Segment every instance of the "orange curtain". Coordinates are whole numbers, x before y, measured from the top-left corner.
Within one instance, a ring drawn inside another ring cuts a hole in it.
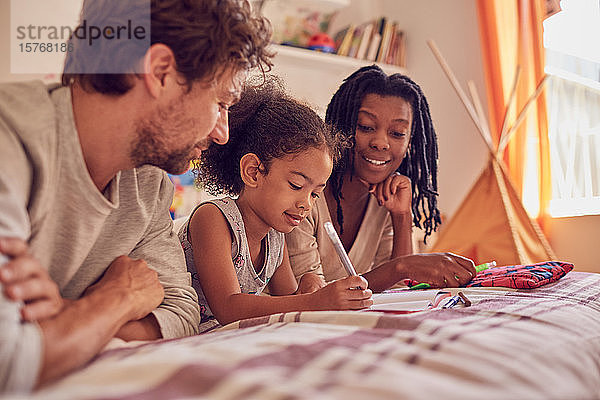
[[[508,127],[514,123],[517,116],[544,77],[545,54],[543,44],[543,21],[545,14],[544,0],[477,0],[477,10],[478,14],[491,129],[494,141],[498,145],[506,112]],[[539,208],[539,216],[543,217],[546,213],[551,196],[549,141],[547,133],[548,128],[545,95],[543,91],[535,105],[529,109],[527,116],[509,142],[503,157],[510,175],[519,195],[523,196],[523,180],[527,157],[535,157],[535,170],[538,176]],[[507,114],[506,109],[518,65],[521,68],[520,76],[513,105]],[[527,145],[530,137],[537,138],[536,151],[527,151]],[[543,223],[544,218],[540,218],[539,222]]]

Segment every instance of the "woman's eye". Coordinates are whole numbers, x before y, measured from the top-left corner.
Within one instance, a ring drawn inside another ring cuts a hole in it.
[[[311,194],[313,198],[317,199],[321,197],[320,196],[318,193],[313,193]]]
[[[365,132],[369,132],[374,130],[374,128],[372,127],[360,124],[358,124],[357,127],[360,130]]]
[[[220,109],[221,110],[228,111],[229,107],[230,106],[225,103],[219,103],[218,105]]]
[[[403,132],[393,131],[391,132],[391,136],[399,138],[406,136],[406,133]]]
[[[301,186],[296,185],[291,182],[288,182],[290,186],[293,190],[300,190],[301,188]]]

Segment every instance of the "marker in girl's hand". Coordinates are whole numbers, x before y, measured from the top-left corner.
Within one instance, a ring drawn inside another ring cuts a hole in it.
[[[490,261],[492,262],[488,262],[475,266],[475,268],[477,272],[480,272],[489,268],[497,266],[496,261]]]
[[[357,275],[356,271],[351,262],[348,255],[345,250],[341,241],[334,228],[332,223],[328,221],[324,223],[324,227],[327,233],[333,244],[335,249],[338,254],[343,265],[347,272],[349,276]]]

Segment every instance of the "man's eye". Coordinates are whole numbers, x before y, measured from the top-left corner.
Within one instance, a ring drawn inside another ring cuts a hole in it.
[[[296,185],[291,182],[288,182],[290,186],[293,190],[300,190],[301,188],[301,186]]]

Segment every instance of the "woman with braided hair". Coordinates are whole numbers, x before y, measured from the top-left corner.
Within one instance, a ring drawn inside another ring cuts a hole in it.
[[[437,203],[437,138],[432,122],[427,101],[420,87],[408,77],[400,74],[387,75],[376,65],[361,68],[345,79],[328,106],[325,120],[342,132],[352,143],[335,167],[322,197],[298,227],[286,237],[292,267],[297,278],[312,273],[303,280],[304,285],[312,284],[315,289],[330,281],[344,277],[346,273],[322,226],[325,222],[332,221],[358,273],[365,277],[373,291],[384,290],[405,279],[428,283],[434,287],[455,287],[467,283],[476,274],[472,260],[450,253],[413,254],[412,241],[412,225],[425,230],[425,239],[436,230],[441,221]]]

